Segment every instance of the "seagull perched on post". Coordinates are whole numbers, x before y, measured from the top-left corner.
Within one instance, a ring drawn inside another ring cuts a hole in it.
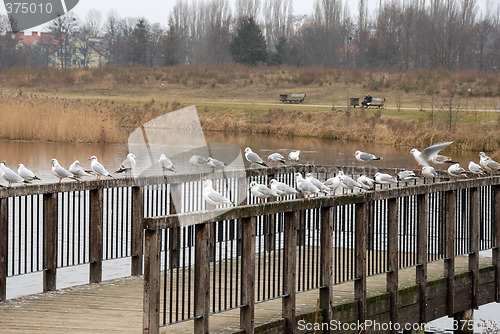
[[[421,152],[418,149],[414,148],[410,151],[410,155],[411,153],[418,164],[418,166],[412,171],[415,171],[424,166],[429,166],[429,161],[436,158],[433,158],[438,155],[438,153],[448,147],[448,146],[454,142],[453,141],[440,143],[435,144],[426,148]]]
[[[107,176],[113,178],[114,178],[104,167],[99,161],[98,161],[96,156],[92,156],[88,159],[91,160],[91,168],[96,174],[97,175],[96,180],[100,180],[101,176]]]
[[[198,166],[207,164],[208,160],[203,157],[198,155],[193,155],[189,160],[190,163],[194,166]]]
[[[355,152],[355,159],[361,162],[369,162],[375,160],[380,160],[384,159],[382,157],[378,157],[370,153],[363,152],[358,150],[358,151]]]
[[[279,197],[279,195],[274,190],[269,188],[265,185],[259,184],[255,181],[252,181],[249,186],[249,190],[251,190],[252,195],[260,199],[260,204],[265,199],[269,198],[270,197]]]
[[[297,189],[298,189],[305,195],[303,199],[307,199],[309,195],[313,194],[317,194],[320,190],[309,181],[303,178],[301,174],[299,173],[295,173],[294,178],[296,179],[297,185]]]
[[[297,190],[293,188],[282,182],[280,182],[275,179],[271,179],[270,183],[271,187],[271,189],[275,191],[279,196],[280,197],[286,196],[294,194],[297,194]]]
[[[477,178],[478,174],[480,176],[482,176],[486,174],[483,168],[478,164],[472,161],[470,161],[468,167],[469,171],[475,175]]]
[[[206,202],[214,206],[220,205],[223,204],[228,204],[233,205],[233,203],[228,199],[222,195],[218,192],[214,190],[212,184],[212,180],[208,179],[204,181],[203,186],[204,184],[203,191],[203,197]]]
[[[268,156],[268,161],[274,162],[276,167],[278,163],[279,162],[284,163],[282,164],[286,165],[286,162],[283,156],[279,153],[273,153]]]
[[[245,155],[245,157],[248,162],[258,164],[262,166],[267,167],[267,166],[260,157],[260,156],[251,150],[252,149],[248,147],[244,149]]]
[[[290,152],[288,156],[288,160],[293,161],[296,163],[299,161],[299,156],[301,151],[300,150],[297,150]]]
[[[396,184],[397,182],[394,178],[394,177],[389,174],[378,172],[375,175],[375,181],[380,184],[384,185],[386,189],[388,188],[390,184]]]
[[[19,175],[11,169],[6,166],[5,162],[1,162],[0,165],[0,171],[1,175],[8,183],[8,187],[11,187],[13,183],[31,183],[31,182],[24,179]]]
[[[25,181],[40,180],[41,180],[40,178],[35,175],[32,171],[26,168],[23,164],[19,164],[18,171],[19,176],[23,178]]]
[[[165,154],[161,154],[161,155],[158,161],[159,166],[162,168],[162,173],[164,174],[166,170],[173,171],[171,172],[176,172],[175,168],[174,168],[172,163],[170,159],[165,156]]]
[[[480,164],[483,168],[489,172],[496,172],[500,170],[500,164],[497,162],[493,160],[483,152],[481,152],[479,153],[480,159]]]
[[[80,165],[80,164],[79,160],[75,160],[70,166],[69,168],[69,172],[73,174],[76,178],[80,178],[84,176],[91,176],[91,171],[87,171],[83,169]]]
[[[128,153],[126,159],[121,163],[120,168],[114,173],[131,172],[134,167],[135,169],[136,163],[136,159],[135,161],[136,156],[132,153]]]
[[[459,164],[460,163],[457,163],[452,165],[447,169],[447,173],[451,176],[449,177],[455,177],[456,180],[459,177],[467,177],[466,172]]]
[[[52,171],[59,179],[59,183],[61,183],[62,179],[65,178],[70,178],[75,180],[78,181],[78,180],[73,174],[62,167],[59,163],[57,159],[53,158],[52,160],[51,158]]]

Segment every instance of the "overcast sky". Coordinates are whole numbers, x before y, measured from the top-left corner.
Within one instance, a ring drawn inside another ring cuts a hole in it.
[[[83,20],[90,9],[98,9],[103,15],[104,19],[111,10],[116,11],[120,17],[143,17],[152,23],[157,22],[165,26],[167,25],[169,13],[178,0],[145,0],[141,1],[135,0],[80,0],[78,4],[72,11]],[[311,14],[313,11],[313,6],[316,0],[293,0],[293,10],[294,14]],[[497,8],[500,4],[500,0],[478,0],[479,7],[483,10],[486,8]],[[358,0],[344,0],[344,3],[348,2],[351,9],[351,16],[356,13],[358,5]],[[380,0],[368,0],[368,8],[371,10],[378,8]],[[5,14],[5,7],[0,4],[0,13]],[[228,0],[234,7],[235,0]],[[35,28],[40,31],[40,26]],[[193,0],[187,0],[190,4]]]

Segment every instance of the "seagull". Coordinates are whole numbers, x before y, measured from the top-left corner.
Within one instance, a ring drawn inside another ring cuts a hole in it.
[[[388,188],[390,184],[396,184],[397,182],[391,175],[384,173],[377,172],[375,175],[375,181],[380,184],[384,185]]]
[[[13,183],[32,183],[29,181],[24,179],[19,175],[11,169],[6,166],[4,162],[3,162],[1,163],[0,164],[1,175],[8,183],[8,187],[10,188],[11,187]]]
[[[297,188],[305,195],[304,200],[308,198],[308,195],[315,194],[317,194],[320,190],[309,181],[303,178],[301,174],[297,173],[293,176],[296,180],[297,184]]]
[[[349,176],[344,174],[343,171],[339,171],[339,178],[341,182],[340,183],[341,187],[345,189],[345,193],[343,194],[347,195],[348,190],[351,189],[351,190],[356,188],[362,190],[366,190],[370,189],[368,187],[361,184],[356,181]]]
[[[165,156],[165,154],[161,154],[161,155],[158,161],[159,166],[162,168],[162,173],[164,174],[166,170],[173,171],[171,172],[176,172],[175,168],[174,168],[172,163],[170,159]]]
[[[35,175],[32,171],[26,168],[23,164],[19,164],[18,171],[19,176],[22,178],[26,181],[38,180],[42,180],[40,178]]]
[[[80,165],[80,164],[79,160],[75,160],[70,166],[69,168],[69,172],[73,174],[76,178],[80,178],[84,176],[91,176],[91,171],[87,171],[83,169]]]
[[[363,152],[358,150],[358,151],[355,152],[355,159],[361,162],[369,162],[373,160],[381,160],[384,158],[378,157],[370,153]]]
[[[213,170],[215,170],[215,168],[224,168],[225,166],[225,164],[221,161],[218,160],[211,157],[208,157],[207,160],[207,164],[212,167]]]
[[[316,178],[313,177],[312,173],[307,173],[306,176],[306,180],[310,181],[311,183],[319,189],[319,191],[325,193],[325,194],[329,194],[330,190],[330,188],[329,188]]]
[[[333,195],[335,195],[335,191],[340,185],[341,183],[339,174],[335,176],[330,178],[326,180],[323,184],[329,188],[330,190],[330,194],[331,194],[333,190]]]
[[[459,177],[467,177],[466,172],[462,167],[460,167],[459,163],[457,163],[452,165],[447,169],[447,173],[452,177],[458,178]]]
[[[230,200],[223,196],[218,192],[213,189],[212,184],[212,180],[208,179],[204,181],[203,186],[204,184],[203,191],[203,197],[206,202],[214,206],[216,206],[222,204],[228,204],[233,205],[233,204]]]
[[[248,162],[258,164],[262,166],[267,167],[267,166],[260,157],[260,156],[251,150],[252,149],[248,147],[244,149],[245,155],[245,157]]]
[[[483,168],[478,164],[472,161],[470,161],[468,167],[469,171],[477,176],[482,176],[486,174]]]
[[[423,166],[422,169],[422,176],[424,176],[424,178],[431,178],[433,179],[438,176],[437,172],[435,171],[434,167],[430,166]]]
[[[207,164],[207,159],[204,158],[204,157],[197,155],[193,155],[189,160],[190,163],[194,166],[198,166]]]
[[[65,178],[70,178],[75,180],[78,181],[78,180],[72,173],[68,171],[60,165],[57,159],[53,158],[52,160],[51,158],[52,171],[59,179],[59,183],[61,183],[62,179]]]
[[[288,156],[288,160],[293,161],[296,163],[299,161],[299,156],[301,151],[300,150],[297,150],[290,152]]]
[[[374,187],[375,183],[376,182],[372,179],[364,175],[362,175],[358,177],[357,180],[358,183],[367,187],[369,188],[365,190],[371,189]]]
[[[483,152],[481,152],[479,153],[480,159],[480,165],[486,170],[490,172],[496,172],[500,170],[500,164],[497,162],[493,160]]]
[[[135,161],[136,156],[132,153],[128,153],[126,159],[121,163],[120,168],[114,173],[118,173],[127,172],[125,171],[131,172],[134,167],[135,169],[136,163],[136,159]]]
[[[275,179],[271,179],[270,183],[271,187],[271,189],[275,191],[279,196],[280,197],[286,196],[294,194],[297,194],[297,190],[293,188],[282,182],[280,182]]]
[[[457,163],[457,162],[452,160],[450,157],[442,155],[436,154],[430,158],[430,162],[436,164],[443,164],[448,163],[452,164],[453,163]]]
[[[413,180],[418,179],[418,178],[413,171],[405,170],[398,172],[398,176],[399,180],[404,182],[406,187],[408,184],[408,182]]]
[[[100,180],[101,176],[107,176],[113,178],[113,176],[105,169],[103,165],[99,162],[98,161],[96,156],[92,156],[88,159],[91,160],[91,168],[96,174],[97,175],[96,180]]]
[[[286,162],[283,156],[279,153],[273,153],[268,156],[268,161],[274,162],[276,167],[279,162],[284,163],[282,164],[286,165]]]
[[[268,198],[272,196],[275,197],[279,197],[279,195],[272,189],[271,189],[264,185],[258,183],[254,181],[252,181],[249,186],[249,189],[254,196],[262,200],[260,202],[261,204],[263,200]]]
[[[429,161],[441,151],[446,148],[451,144],[454,142],[452,141],[448,142],[439,143],[435,144],[426,148],[421,152],[415,148],[413,148],[410,152],[413,156],[416,161],[417,161],[418,165],[414,170],[415,171],[424,166],[429,166]]]

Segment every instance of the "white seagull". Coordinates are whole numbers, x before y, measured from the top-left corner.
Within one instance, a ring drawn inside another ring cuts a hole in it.
[[[91,171],[87,171],[83,169],[80,165],[80,164],[79,160],[75,160],[70,166],[69,168],[69,172],[73,174],[75,177],[80,178],[84,176],[91,176]]]
[[[482,176],[486,174],[483,168],[478,164],[472,161],[470,161],[468,167],[469,171],[477,176]]]
[[[496,172],[500,170],[500,164],[492,159],[483,152],[481,152],[479,153],[480,159],[480,164],[483,168],[489,172]]]
[[[319,189],[319,191],[325,193],[325,194],[329,194],[330,190],[330,188],[329,188],[316,178],[313,177],[312,173],[307,173],[306,175],[306,179]]]
[[[398,172],[398,178],[399,180],[404,182],[405,186],[407,186],[409,182],[418,178],[415,173],[415,172],[407,170],[403,170],[403,171]]]
[[[213,189],[212,184],[212,180],[208,179],[204,181],[203,186],[204,184],[203,191],[203,197],[206,202],[214,206],[220,205],[223,204],[228,204],[233,205],[233,204],[230,200],[223,196],[218,192]]]
[[[451,164],[453,163],[457,163],[457,162],[452,160],[450,157],[442,155],[436,154],[430,158],[430,162],[436,164],[443,164],[447,163]]]
[[[260,157],[259,155],[252,151],[250,147],[246,147],[244,151],[245,153],[245,157],[248,162],[258,164],[262,166],[267,167],[267,166]]]
[[[437,172],[436,172],[434,167],[430,166],[423,166],[422,169],[422,176],[425,178],[435,178],[438,176]]]
[[[282,182],[280,182],[275,179],[271,179],[270,183],[271,187],[271,189],[275,191],[279,196],[280,197],[296,194],[297,194],[297,190],[293,188]]]
[[[136,159],[135,161],[136,156],[132,153],[128,153],[126,159],[121,163],[120,168],[114,173],[131,172],[134,167],[135,169],[136,163]]]
[[[351,189],[351,190],[356,188],[360,190],[369,190],[369,187],[366,186],[359,183],[349,176],[345,175],[343,171],[339,171],[339,178],[341,182],[340,184],[342,188],[346,189],[345,190],[344,194],[347,195],[348,190]]]
[[[59,182],[57,183],[61,183],[62,179],[66,178],[70,178],[75,180],[78,181],[78,180],[72,173],[68,171],[60,165],[57,159],[53,158],[54,159],[51,159],[52,172],[59,178]]]
[[[279,195],[274,190],[269,188],[266,186],[258,183],[254,181],[252,181],[249,186],[249,189],[254,196],[260,199],[260,204],[265,199],[266,199],[270,197],[279,197]]]
[[[301,174],[299,173],[295,173],[294,177],[297,183],[297,189],[299,189],[305,195],[304,200],[308,198],[308,195],[315,194],[317,194],[320,190],[309,181],[303,178]]]
[[[40,180],[41,180],[40,178],[35,175],[32,171],[26,168],[23,164],[19,164],[18,171],[19,176],[23,178],[25,181]]]
[[[296,163],[299,161],[299,156],[301,151],[300,150],[297,150],[290,152],[288,156],[288,160],[293,161]]]
[[[375,155],[357,150],[355,153],[355,159],[361,162],[369,162],[375,160],[382,160],[383,158],[375,156]]]
[[[11,169],[6,166],[4,162],[1,162],[0,165],[1,176],[8,182],[8,187],[11,187],[13,183],[32,183],[29,181],[25,180],[19,175]]]
[[[98,160],[96,156],[92,156],[88,159],[91,160],[91,168],[96,174],[97,175],[96,180],[100,180],[101,176],[107,176],[113,178],[113,177],[104,167]]]
[[[387,188],[388,188],[390,184],[397,184],[397,182],[394,178],[394,177],[389,174],[377,172],[375,175],[375,181],[378,183],[383,185]]]
[[[413,170],[415,171],[421,167],[425,166],[429,166],[429,161],[435,157],[438,153],[446,148],[454,142],[451,141],[447,142],[439,143],[435,144],[426,148],[421,152],[418,149],[414,148],[410,151],[410,155],[411,153],[418,164],[418,166]]]
[[[172,163],[170,159],[165,156],[165,154],[161,154],[161,155],[158,161],[159,166],[162,168],[162,173],[164,174],[166,170],[173,171],[171,172],[176,172],[175,168],[174,168]]]
[[[198,166],[207,164],[207,159],[201,156],[197,155],[193,155],[189,160],[190,163],[194,166]]]
[[[274,162],[276,167],[279,162],[280,162],[286,165],[286,162],[283,156],[279,153],[273,153],[268,156],[268,161]]]
[[[225,164],[221,161],[218,160],[211,157],[208,157],[207,160],[207,165],[211,166],[214,171],[215,169],[216,168],[224,168],[225,166]]]
[[[462,167],[460,167],[459,163],[457,163],[452,165],[447,169],[447,173],[452,177],[458,178],[459,177],[467,177],[466,172]]]
[[[330,178],[326,180],[323,184],[329,188],[330,190],[330,194],[336,195],[335,194],[336,189],[340,186],[341,183],[339,174],[335,176]]]
[[[358,183],[367,187],[369,188],[365,190],[371,189],[373,188],[375,184],[375,180],[364,175],[362,175],[358,177],[357,180]]]

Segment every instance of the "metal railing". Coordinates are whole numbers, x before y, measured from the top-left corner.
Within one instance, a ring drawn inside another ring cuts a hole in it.
[[[240,307],[240,328],[253,333],[254,304],[277,297],[283,299],[283,316],[289,329],[293,329],[295,322],[295,297],[297,293],[318,289],[324,323],[329,321],[328,307],[334,285],[354,280],[354,294],[359,306],[358,313],[360,322],[366,319],[366,281],[368,276],[387,274],[387,289],[391,296],[391,321],[398,322],[398,270],[413,267],[420,293],[420,322],[426,322],[427,264],[434,261],[444,261],[448,278],[454,275],[455,256],[468,255],[473,291],[478,290],[479,250],[493,249],[495,266],[499,267],[500,177],[426,184],[333,197],[323,196],[306,201],[296,200],[239,206],[229,211],[221,209],[145,218],[143,226],[145,230],[145,257],[144,332],[157,332],[159,327],[192,319],[195,332],[207,332],[210,314]],[[173,269],[167,260],[172,250],[163,248],[166,233],[178,229],[191,231],[189,255]],[[175,290],[195,302],[189,312],[176,313],[175,319],[169,315],[180,306],[179,297],[172,298]],[[190,284],[182,285],[172,279],[181,271],[189,280]],[[449,294],[448,311],[453,314],[453,293]],[[473,307],[478,307],[477,292],[471,295]],[[448,291],[454,292],[454,279],[448,279]]]

